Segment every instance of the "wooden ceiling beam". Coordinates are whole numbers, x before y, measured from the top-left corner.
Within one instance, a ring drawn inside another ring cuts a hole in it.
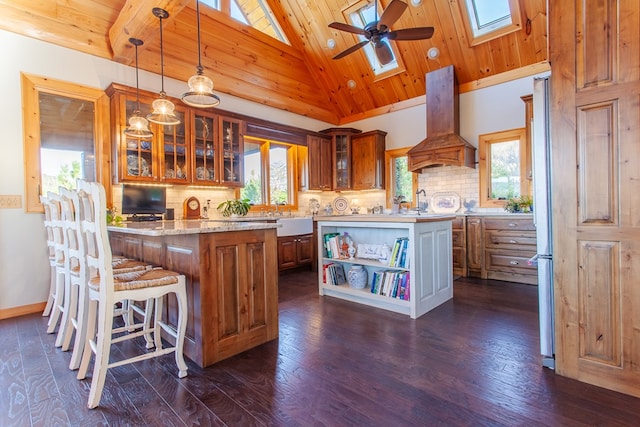
[[[134,61],[135,52],[129,41],[129,37],[134,37],[147,42],[159,37],[159,19],[153,15],[152,9],[156,7],[162,8],[169,13],[169,17],[163,21],[163,31],[165,27],[165,23],[169,22],[189,4],[195,0],[127,0],[118,16],[108,32],[110,42],[114,61],[126,64],[130,64]]]

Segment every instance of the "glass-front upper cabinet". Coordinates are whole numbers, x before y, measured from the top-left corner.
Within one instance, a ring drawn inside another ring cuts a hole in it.
[[[214,184],[219,181],[219,177],[218,168],[216,164],[216,154],[217,148],[215,142],[215,135],[216,115],[211,113],[195,113],[192,125],[193,155],[194,161],[193,165],[194,169],[194,173],[193,182],[201,185]]]
[[[123,133],[127,125],[126,121],[133,113],[137,107],[136,99],[125,94],[117,96],[117,100],[123,102],[125,106],[125,116],[120,118],[120,125],[118,128],[118,133],[121,137],[122,145],[120,152],[119,179],[126,181],[154,181],[158,179],[157,166],[157,149],[154,145],[153,139],[144,139],[127,136]],[[140,108],[141,114],[144,118],[151,110],[151,101],[140,99]]]
[[[163,182],[180,183],[186,184],[191,182],[191,175],[190,160],[191,156],[190,149],[190,143],[187,137],[189,126],[185,119],[186,115],[184,110],[176,106],[175,114],[180,121],[180,124],[169,126],[165,125],[153,127],[159,128],[159,132],[158,139],[163,148],[163,157],[162,161],[163,173]]]
[[[352,135],[360,133],[362,131],[352,128],[330,128],[320,132],[330,135],[332,139],[333,186],[333,190],[347,190],[352,188],[351,151],[351,139]]]
[[[224,117],[220,117],[219,136],[220,148],[222,159],[221,179],[220,183],[229,186],[237,186],[239,187],[243,185],[243,135],[244,131],[243,128],[244,122],[240,120]]]

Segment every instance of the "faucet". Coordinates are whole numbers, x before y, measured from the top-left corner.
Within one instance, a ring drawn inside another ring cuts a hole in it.
[[[278,216],[282,213],[280,213],[278,208],[279,204],[277,201],[275,202],[274,203],[275,207],[275,211],[274,216]]]
[[[424,189],[421,189],[416,191],[416,210],[418,215],[420,215],[420,194],[421,194],[426,197],[426,193]]]

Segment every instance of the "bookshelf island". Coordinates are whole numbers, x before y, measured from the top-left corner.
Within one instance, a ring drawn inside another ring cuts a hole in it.
[[[320,295],[335,297],[408,315],[414,320],[453,297],[452,252],[452,215],[395,216],[393,215],[369,215],[315,216],[317,228],[319,291]],[[367,282],[365,287],[352,286],[348,283],[349,271],[354,265],[362,266],[367,273]]]

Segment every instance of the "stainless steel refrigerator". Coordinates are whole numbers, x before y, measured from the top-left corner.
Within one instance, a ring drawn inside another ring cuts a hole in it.
[[[555,365],[554,317],[553,308],[553,260],[551,206],[551,162],[549,118],[549,77],[534,78],[533,105],[532,146],[533,186],[534,190],[533,199],[533,215],[536,228],[537,248],[537,254],[530,262],[537,263],[540,324],[540,337],[542,361],[543,366],[554,369]]]

